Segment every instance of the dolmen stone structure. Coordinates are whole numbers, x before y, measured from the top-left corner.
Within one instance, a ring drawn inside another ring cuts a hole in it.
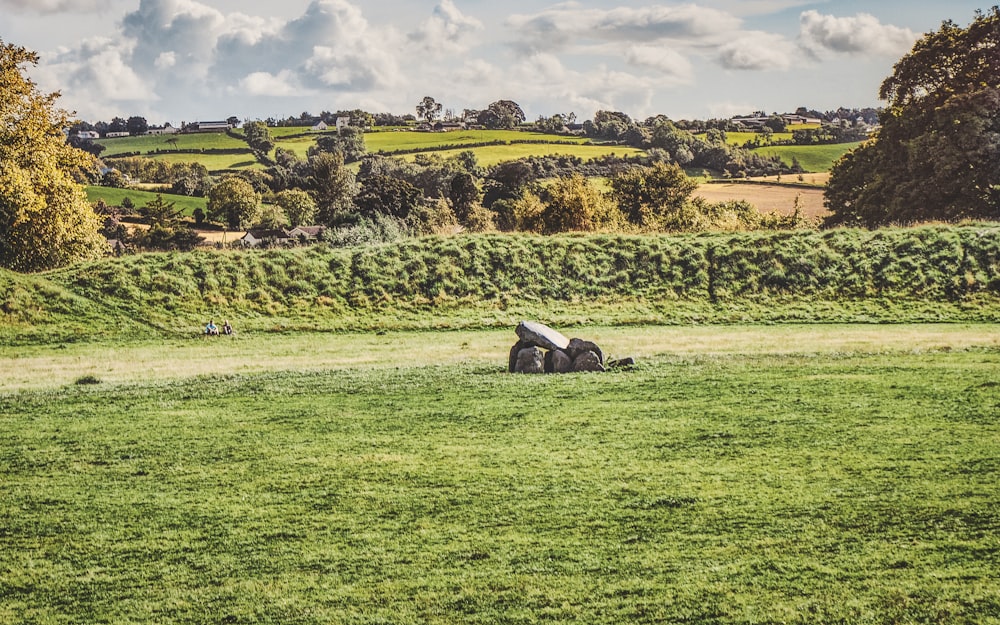
[[[601,348],[593,342],[576,338],[570,339],[559,332],[543,324],[530,321],[521,321],[515,331],[519,340],[510,350],[508,372],[530,374],[586,372],[605,372],[608,368],[632,366],[635,361],[631,358],[607,362]]]

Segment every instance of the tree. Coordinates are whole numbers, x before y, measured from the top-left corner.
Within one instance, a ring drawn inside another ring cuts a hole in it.
[[[367,217],[374,217],[378,215],[390,216],[399,219],[406,219],[410,213],[420,202],[421,194],[418,189],[404,180],[384,175],[376,175],[367,179],[362,183],[360,191],[355,199],[355,203],[363,215]]]
[[[443,108],[442,104],[436,102],[435,99],[426,95],[416,107],[417,116],[423,119],[429,124],[439,117]]]
[[[161,194],[157,194],[155,198],[138,210],[140,214],[146,223],[152,226],[160,226],[173,228],[180,224],[183,211],[179,209],[175,208],[175,202],[168,202],[164,200]]]
[[[486,110],[481,112],[478,119],[479,123],[491,129],[511,129],[516,127],[525,121],[525,114],[521,108],[517,103],[510,100],[500,100],[490,104]]]
[[[74,171],[95,169],[93,157],[68,145],[62,132],[70,123],[70,114],[54,106],[59,94],[42,94],[22,72],[22,66],[38,64],[38,55],[24,48],[0,41],[0,265],[19,271],[40,271],[100,256],[107,246],[100,233],[101,221],[88,202],[82,187],[74,181]]]
[[[210,219],[223,222],[231,229],[243,229],[259,220],[261,196],[255,192],[253,186],[243,178],[235,176],[225,178],[211,189],[208,194],[207,214]]]
[[[1000,219],[1000,129],[1000,7],[994,6],[989,12],[980,12],[966,29],[946,20],[937,32],[927,33],[894,67],[893,74],[883,81],[879,95],[888,104],[880,117],[881,127],[876,136],[834,164],[826,195],[826,205],[832,213],[826,224],[854,224],[868,227],[925,220]]]
[[[319,225],[336,226],[340,219],[354,210],[354,198],[357,193],[357,183],[354,173],[345,166],[341,153],[321,152],[310,157],[308,163],[309,170],[308,183],[314,194],[316,206],[316,220]]]
[[[182,222],[183,211],[175,207],[175,202],[166,202],[161,195],[157,193],[156,197],[139,210],[145,222],[149,224],[150,228],[144,231],[140,231],[135,238],[135,243],[139,246],[147,249],[170,250],[176,249],[188,251],[192,249],[204,239]]]
[[[357,127],[349,126],[344,128],[336,135],[325,135],[318,137],[315,145],[309,148],[308,154],[311,156],[320,152],[339,152],[343,157],[344,163],[351,163],[361,160],[366,153],[366,149],[363,130]]]
[[[275,203],[281,207],[291,226],[308,225],[312,224],[315,218],[317,209],[316,203],[308,193],[300,189],[287,189],[275,194]]]
[[[130,135],[135,136],[144,135],[148,129],[148,122],[144,117],[138,116],[131,116],[126,123],[126,129]]]
[[[252,121],[244,125],[244,135],[248,145],[254,152],[260,155],[267,155],[274,149],[275,143],[266,124],[260,121]]]
[[[614,229],[620,225],[620,213],[602,193],[591,185],[589,181],[580,174],[575,174],[569,177],[559,177],[546,189],[545,206],[541,216],[545,232],[551,233],[575,231],[593,231],[607,228]]]
[[[685,205],[697,187],[697,182],[687,176],[678,164],[658,163],[650,167],[636,167],[619,174],[611,180],[612,194],[628,221],[645,230],[679,230],[684,229],[679,216],[683,215]]]

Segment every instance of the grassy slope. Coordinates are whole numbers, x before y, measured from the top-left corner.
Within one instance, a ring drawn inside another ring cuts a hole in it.
[[[137,207],[142,207],[157,197],[157,192],[144,191],[131,189],[122,189],[94,186],[88,186],[86,189],[88,200],[93,203],[102,198],[108,205],[119,206],[126,197],[130,198]],[[206,209],[207,200],[202,198],[161,193],[165,202],[174,202],[177,209],[183,210],[185,215],[190,216],[196,208]]]
[[[736,336],[728,356],[660,354],[629,373],[551,377],[508,376],[498,364],[426,366],[407,349],[380,369],[288,371],[78,386],[0,396],[0,623],[140,622],[425,623],[583,622],[588,623],[986,623],[1000,620],[998,509],[997,349],[872,349],[829,353],[808,338],[786,344],[786,355],[757,352]],[[240,345],[249,358],[267,357],[269,343]],[[400,337],[368,337],[391,344]]]
[[[231,137],[224,133],[206,133],[202,134],[181,134],[169,136],[146,136],[103,139],[96,142],[105,146],[107,150],[101,155],[106,157],[129,152],[140,152],[145,153],[158,150],[191,149],[199,150],[204,149],[245,149],[249,152],[246,142]],[[176,147],[170,140],[177,139]]]
[[[794,157],[806,172],[822,172],[829,171],[834,163],[844,154],[860,145],[860,143],[846,143],[842,144],[807,146],[773,146],[760,148],[756,150],[767,155],[777,154],[785,163],[790,165]]]
[[[100,304],[101,313],[89,321],[95,334],[114,333],[119,319],[138,320],[164,335],[192,335],[209,316],[235,318],[241,327],[257,330],[506,326],[522,317],[545,318],[561,324],[775,321],[872,321],[997,320],[1000,285],[1000,228],[968,227],[898,230],[656,236],[529,237],[496,235],[430,238],[368,248],[339,250],[317,247],[286,251],[151,254],[102,260],[33,278]],[[26,311],[9,297],[3,306],[15,321]],[[22,340],[7,324],[0,324],[0,334],[6,342]]]

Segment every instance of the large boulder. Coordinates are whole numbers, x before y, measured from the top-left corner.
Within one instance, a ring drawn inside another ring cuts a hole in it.
[[[527,347],[521,349],[517,355],[514,370],[515,373],[531,374],[539,374],[544,373],[544,353],[537,347]]]
[[[597,355],[600,363],[604,365],[604,353],[596,343],[576,338],[570,340],[566,350],[570,357],[574,359],[583,354],[588,352],[592,352]]]
[[[558,349],[563,350],[569,346],[569,339],[557,331],[543,324],[529,321],[521,321],[515,331],[521,342],[526,345],[540,348],[544,350],[554,350]]]
[[[572,372],[604,372],[605,370],[600,358],[595,352],[589,351],[578,355],[573,361]]]
[[[508,370],[511,374],[515,372],[517,363],[518,356],[521,350],[530,346],[520,341],[512,347],[509,356]]]
[[[548,355],[551,359],[551,372],[560,374],[572,372],[573,367],[573,360],[568,353],[562,350],[553,350],[548,353]]]

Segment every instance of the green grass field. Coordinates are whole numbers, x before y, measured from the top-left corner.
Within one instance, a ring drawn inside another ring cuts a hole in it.
[[[637,369],[600,375],[524,377],[504,373],[512,331],[247,336],[228,339],[0,348],[0,365],[21,377],[3,376],[0,404],[0,623],[786,623],[1000,623],[1000,512],[998,444],[1000,333],[995,325],[940,326],[807,326],[579,328],[579,335],[601,341],[614,353],[641,356]]]
[[[126,197],[130,198],[137,208],[145,205],[156,198],[157,192],[128,189],[123,189],[95,186],[87,186],[85,188],[89,202],[94,203],[101,199],[111,206],[119,206]],[[182,210],[186,216],[191,216],[196,208],[206,209],[207,200],[203,198],[161,193],[164,200],[168,202],[174,202],[176,208]]]
[[[145,136],[102,139],[96,142],[107,147],[102,156],[107,157],[122,153],[133,152],[140,152],[144,154],[151,151],[180,149],[185,150],[218,149],[247,149],[246,143],[222,133],[204,133],[200,134],[180,134],[169,136]],[[171,142],[172,138],[177,140],[176,145]]]
[[[585,161],[609,155],[628,156],[643,154],[643,150],[626,146],[590,145],[525,144],[513,144],[481,147],[463,148],[448,150],[438,150],[431,153],[446,158],[451,158],[466,150],[473,152],[476,156],[477,162],[480,166],[489,167],[501,162],[534,156],[554,156],[563,155],[577,157]],[[402,156],[406,160],[413,160],[417,157],[415,153]]]
[[[829,171],[837,160],[847,152],[859,146],[860,142],[840,144],[807,146],[774,146],[759,148],[755,150],[767,155],[777,154],[786,164],[791,165],[793,157],[797,160],[806,172],[822,172]]]

